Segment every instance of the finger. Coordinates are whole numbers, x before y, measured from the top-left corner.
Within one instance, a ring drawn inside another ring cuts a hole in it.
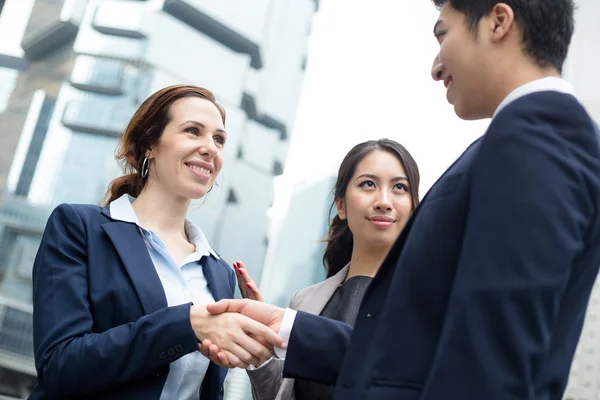
[[[224,357],[230,365],[240,368],[246,368],[250,365],[249,364],[244,362],[238,358],[235,354],[231,354],[233,353],[226,351],[224,351],[219,353],[219,358],[220,358]]]
[[[254,282],[248,282],[250,283],[246,283],[246,285],[252,295],[253,299],[261,302],[265,302],[260,291]]]
[[[246,282],[245,282],[240,270],[239,266],[239,262],[234,262],[233,265],[235,272],[238,285],[238,287],[243,298],[247,298],[248,296],[248,290],[245,285]]]
[[[255,340],[252,337],[243,335],[237,339],[237,343],[255,357],[259,359],[259,361],[251,364],[257,365],[266,360],[272,357],[272,353],[271,349]]]
[[[238,313],[252,300],[244,299],[223,299],[215,303],[209,304],[205,307],[209,313],[215,315],[221,314],[227,312],[234,312]]]
[[[257,357],[252,354],[244,347],[240,345],[236,342],[231,343],[229,350],[222,350],[227,351],[238,358],[241,362],[247,365],[251,364],[252,365],[257,365],[261,361],[260,357]],[[234,365],[239,365],[239,362]],[[240,336],[245,337],[243,334]]]
[[[218,352],[217,357],[220,363],[223,365],[227,364],[228,365],[232,365],[225,352]]]
[[[266,342],[275,347],[284,348],[284,342],[282,338],[266,326],[251,319],[245,318],[242,326],[245,332],[251,333],[256,336],[261,336]]]

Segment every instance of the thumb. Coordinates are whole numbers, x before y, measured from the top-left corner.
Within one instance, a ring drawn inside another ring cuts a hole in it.
[[[221,314],[227,312],[234,312],[238,313],[248,304],[248,300],[244,299],[223,299],[213,304],[209,304],[205,307],[210,314],[215,315]]]

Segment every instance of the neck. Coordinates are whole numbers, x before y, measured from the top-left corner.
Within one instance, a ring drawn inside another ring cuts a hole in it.
[[[162,232],[171,234],[179,232],[185,240],[186,236],[184,226],[190,200],[186,198],[170,195],[164,190],[162,190],[155,185],[148,184],[132,205],[141,225],[148,229],[157,232]]]
[[[514,62],[510,65],[503,65],[499,70],[503,72],[496,74],[498,78],[496,81],[502,83],[495,92],[492,108],[490,115],[491,116],[506,97],[514,90],[530,82],[547,77],[561,77],[560,72],[553,67],[542,68],[533,64],[529,60],[518,62]]]
[[[365,276],[374,277],[378,271],[389,251],[389,247],[375,248],[367,248],[359,246],[355,242],[351,258],[350,265],[346,279],[355,276]]]

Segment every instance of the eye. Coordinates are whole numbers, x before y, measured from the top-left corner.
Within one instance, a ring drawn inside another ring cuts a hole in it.
[[[399,183],[394,186],[395,191],[396,190],[399,190],[404,192],[408,192],[408,188],[405,184]]]
[[[375,187],[375,183],[371,180],[367,180],[360,183],[359,187],[366,187],[373,188]]]
[[[188,133],[190,133],[197,136],[199,134],[199,130],[195,127],[189,127],[184,130],[184,131]]]
[[[441,44],[443,38],[447,32],[445,31],[441,31],[443,32],[437,32],[435,35],[436,38],[438,42],[439,43]]]
[[[213,138],[216,143],[222,146],[224,146],[226,141],[226,138],[224,136],[220,135],[215,135]]]

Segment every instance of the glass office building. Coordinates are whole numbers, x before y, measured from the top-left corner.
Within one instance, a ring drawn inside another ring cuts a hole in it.
[[[314,0],[129,0],[5,0],[0,13],[0,145],[0,394],[24,397],[36,381],[32,354],[31,295],[31,267],[47,219],[53,207],[63,202],[100,204],[110,180],[120,173],[114,158],[115,147],[124,127],[138,105],[153,92],[170,84],[187,83],[210,88],[226,109],[228,138],[224,168],[217,180],[218,184],[208,197],[192,205],[189,216],[200,225],[211,243],[226,260],[244,260],[253,277],[260,278],[268,243],[266,210],[271,206],[273,195],[273,178],[283,171],[306,64],[306,47],[312,19],[319,4]]]

